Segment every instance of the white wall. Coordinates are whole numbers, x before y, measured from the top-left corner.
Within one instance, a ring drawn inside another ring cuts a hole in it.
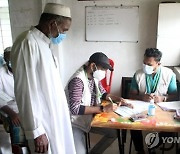
[[[112,87],[112,92],[116,94],[120,95],[121,81],[122,76],[133,76],[135,70],[141,67],[142,63],[143,55],[146,48],[151,47],[156,47],[157,18],[158,16],[158,4],[163,0],[116,0],[88,1],[66,0],[58,0],[71,8],[72,16],[72,24],[71,28],[67,34],[67,38],[61,45],[60,57],[61,63],[61,71],[64,83],[65,86],[69,78],[74,72],[77,69],[85,62],[86,62],[91,54],[97,51],[103,51],[109,58],[113,59],[115,63],[115,67],[113,80]],[[96,5],[121,5],[119,4],[127,5],[139,5],[139,43],[134,43],[104,42],[85,42],[85,6],[91,6]],[[13,0],[15,1],[10,1],[11,7],[19,8],[19,7],[24,6],[28,7],[23,0]],[[29,1],[31,7],[33,5],[35,11],[33,15],[36,14],[36,17],[32,16],[33,20],[32,22],[37,19],[40,10],[36,11],[39,7],[34,5],[36,0],[31,1],[33,2]],[[28,20],[22,18],[22,22]],[[19,6],[20,2],[24,3]],[[14,31],[16,34],[18,32]]]
[[[28,1],[20,0],[7,0],[9,1],[9,5],[10,19],[11,23],[12,37],[13,41],[15,41],[16,37],[22,32],[29,29],[32,25],[36,25],[38,23],[40,15],[42,11],[42,5],[40,0],[32,0]]]
[[[64,4],[69,5],[72,11],[72,25],[71,29],[68,33],[68,37],[64,44],[64,48],[63,52],[64,56],[64,67],[63,65],[65,77],[64,78],[65,84],[74,71],[76,69],[86,61],[93,52],[98,51],[102,51],[108,56],[113,59],[115,63],[115,67],[113,80],[112,85],[112,92],[116,94],[120,94],[121,86],[121,80],[122,76],[133,76],[135,70],[141,67],[142,63],[143,55],[146,48],[151,47],[156,47],[157,20],[158,14],[158,5],[163,0],[115,0],[107,1],[109,0],[99,1],[82,1],[72,0],[74,1],[68,0],[64,0]],[[139,43],[135,43],[103,42],[85,42],[85,6],[91,6],[95,4],[99,6],[106,5],[121,5],[119,4],[128,5],[139,5]]]
[[[180,65],[180,23],[180,3],[168,3],[163,4],[160,4],[159,9],[157,35],[157,48],[161,50],[159,51],[163,51],[163,56],[161,62],[163,65],[170,66],[175,66]]]

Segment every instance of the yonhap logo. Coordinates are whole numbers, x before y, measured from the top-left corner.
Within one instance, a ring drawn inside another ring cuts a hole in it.
[[[152,148],[156,146],[157,144],[158,146],[159,141],[159,137],[157,132],[152,132],[154,133],[150,133],[146,135],[145,139],[146,145],[147,143],[148,148]]]

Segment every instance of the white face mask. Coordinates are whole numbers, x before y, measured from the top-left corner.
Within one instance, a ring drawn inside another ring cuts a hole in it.
[[[93,72],[93,77],[97,79],[99,81],[100,81],[105,78],[105,76],[106,72],[102,70],[95,70],[97,71]]]
[[[153,73],[154,72],[153,69],[154,69],[153,66],[151,66],[143,64],[143,69],[144,73],[149,74],[149,75]]]

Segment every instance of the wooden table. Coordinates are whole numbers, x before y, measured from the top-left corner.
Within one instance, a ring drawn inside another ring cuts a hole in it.
[[[128,118],[124,118],[113,112],[107,113],[96,114],[91,124],[92,127],[96,127],[109,128],[123,130],[123,129],[136,130],[156,131],[173,132],[180,132],[180,121],[175,120],[173,117],[175,113],[176,112],[170,112],[164,111],[158,106],[156,106],[156,109],[155,116],[148,116],[148,118],[147,119],[140,122],[131,122]],[[124,145],[122,137],[118,135],[119,147],[119,151],[120,149],[121,153],[124,153]],[[147,114],[147,112],[144,113]]]

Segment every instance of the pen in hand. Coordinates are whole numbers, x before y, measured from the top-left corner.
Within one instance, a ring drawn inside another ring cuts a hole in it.
[[[112,102],[114,101],[110,98],[112,97],[108,97],[108,98],[110,101],[113,107],[113,110],[114,112],[117,108],[117,104],[116,102]],[[116,105],[114,105],[115,103]]]
[[[112,97],[108,97],[108,98],[112,104],[114,103],[111,98]]]
[[[108,97],[108,98],[113,105],[113,103],[118,105],[120,104],[116,102],[112,102],[114,101],[110,98],[112,97]]]

